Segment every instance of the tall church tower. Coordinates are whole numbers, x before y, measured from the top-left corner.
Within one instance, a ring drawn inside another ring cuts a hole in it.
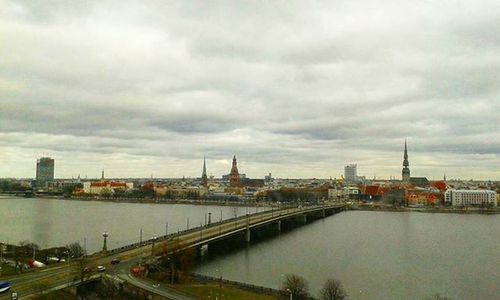
[[[407,148],[407,143],[405,138],[404,156],[402,174],[402,179],[403,183],[409,183],[410,181],[410,173],[408,157]]]
[[[232,167],[229,176],[230,186],[233,187],[238,187],[240,184],[240,178],[237,166],[237,161],[235,155],[234,155],[232,163]]]
[[[202,176],[201,175],[202,185],[205,187],[209,186],[208,185],[208,180],[206,170],[206,159],[204,156],[204,161],[203,165]]]

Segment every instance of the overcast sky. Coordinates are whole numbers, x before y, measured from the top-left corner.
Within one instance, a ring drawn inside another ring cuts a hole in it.
[[[347,163],[358,163],[358,175],[401,178],[404,138],[408,139],[411,175],[440,180],[445,172],[448,178],[500,179],[500,1],[403,1],[399,0],[353,1],[48,1],[20,1],[0,0],[0,177],[35,177],[36,158],[46,153],[56,159],[56,177],[98,177],[103,167],[108,177],[200,177],[203,157],[207,157],[208,173],[218,177],[229,172],[232,155],[238,156],[240,172],[259,179],[269,172],[280,178],[318,178],[339,177]]]

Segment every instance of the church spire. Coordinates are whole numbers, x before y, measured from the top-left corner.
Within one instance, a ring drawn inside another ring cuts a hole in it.
[[[206,158],[204,155],[204,160],[202,173],[202,177],[208,176],[206,174]]]
[[[206,187],[208,185],[208,181],[206,169],[206,158],[204,155],[203,167],[201,179],[202,179],[202,185]]]
[[[405,138],[404,154],[403,166],[405,167],[409,167],[408,155],[407,150],[407,142]]]
[[[102,169],[101,177],[101,181],[104,181],[105,180],[104,173],[104,169]]]
[[[405,138],[404,152],[403,163],[402,176],[402,180],[404,183],[408,183],[410,180],[410,173],[408,157],[407,148],[407,142]]]

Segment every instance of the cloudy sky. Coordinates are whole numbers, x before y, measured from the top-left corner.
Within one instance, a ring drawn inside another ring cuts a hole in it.
[[[0,0],[0,177],[34,177],[36,158],[46,153],[56,159],[56,177],[98,177],[103,167],[108,177],[200,177],[203,155],[207,156],[208,173],[218,177],[229,172],[232,155],[238,156],[240,172],[259,179],[269,172],[281,178],[339,177],[347,163],[357,163],[359,175],[400,178],[404,139],[408,138],[411,175],[440,179],[445,172],[448,178],[500,179],[500,1],[408,1],[394,0],[372,1],[90,1],[20,1]]]

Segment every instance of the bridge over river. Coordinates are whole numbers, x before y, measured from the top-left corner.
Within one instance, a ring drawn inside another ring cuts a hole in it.
[[[236,237],[248,243],[252,240],[253,236],[257,237],[266,232],[271,232],[279,234],[282,230],[292,228],[300,224],[304,224],[336,213],[346,209],[345,204],[324,204],[326,205],[280,208],[247,215],[190,229],[148,240],[141,243],[136,243],[101,252],[88,256],[85,260],[85,265],[93,270],[99,265],[105,265],[108,269],[107,273],[116,275],[123,279],[129,278],[130,266],[136,264],[145,256],[149,256],[153,253],[176,251],[192,248],[199,249],[210,249],[213,245],[217,250],[224,247],[224,241]],[[81,283],[82,263],[76,259],[73,261],[64,263],[14,276],[5,276],[0,279],[11,282],[11,291],[18,293],[19,298],[24,298],[38,293],[42,290],[53,290],[77,285]],[[123,262],[115,266],[109,263],[114,258],[119,258]],[[10,299],[10,293],[0,295],[0,299]],[[173,294],[171,299],[176,299]],[[94,280],[96,274],[92,274]]]

